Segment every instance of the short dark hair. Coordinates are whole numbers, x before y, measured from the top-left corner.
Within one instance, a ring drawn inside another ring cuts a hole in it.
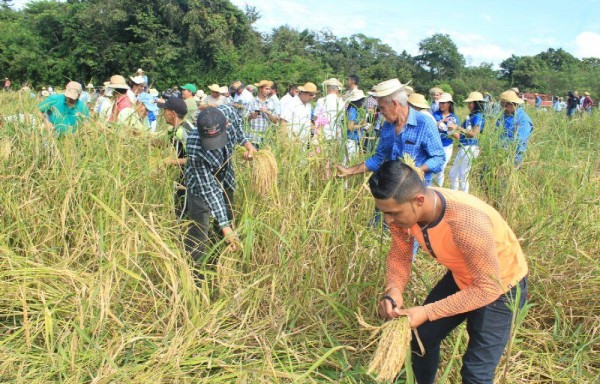
[[[359,85],[360,78],[358,77],[360,76],[355,75],[351,75],[347,77],[354,83],[354,84]]]
[[[295,84],[293,84],[289,87],[288,92],[294,91],[292,90],[297,90],[299,87],[299,85]]]
[[[392,198],[399,203],[404,203],[411,200],[419,192],[424,193],[426,190],[426,185],[417,172],[410,166],[406,164],[401,160],[391,160],[383,163],[380,167],[369,179],[369,184],[371,192],[374,198],[384,200]]]

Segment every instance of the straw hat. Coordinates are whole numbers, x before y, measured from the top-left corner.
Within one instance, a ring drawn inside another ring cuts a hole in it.
[[[130,88],[127,84],[124,77],[120,75],[115,75],[111,76],[110,81],[108,85],[108,87],[115,89],[130,89]]]
[[[429,92],[432,95],[436,93],[440,93],[441,94],[445,92],[440,88],[438,87],[434,87],[430,89]]]
[[[213,84],[209,86],[208,85],[208,89],[212,91],[213,92],[221,93],[220,92],[220,86],[217,84]]]
[[[130,76],[131,81],[138,85],[141,84],[145,83],[145,81],[143,77],[141,76]]]
[[[406,90],[406,86],[410,83],[402,84],[399,79],[395,78],[390,80],[385,81],[374,86],[372,91],[369,94],[376,97],[382,97],[387,96],[395,92],[402,90]]]
[[[80,83],[73,81],[71,81],[66,85],[65,90],[65,96],[72,99],[78,99],[82,91],[82,87]]]
[[[482,93],[475,91],[469,94],[468,98],[463,101],[464,102],[471,102],[484,101],[484,97],[483,97]]]
[[[590,93],[586,91],[585,93],[584,91],[584,95],[586,96],[590,96]]]
[[[141,74],[145,72],[141,69],[143,68],[138,68],[136,72],[137,74]]]
[[[451,95],[448,93],[442,93],[439,99],[438,98],[438,102],[449,102],[454,103],[453,98],[452,100],[452,95]]]
[[[410,86],[406,85],[405,88],[405,92],[406,90],[407,95],[410,95],[415,93],[414,89]]]
[[[500,101],[511,102],[509,103],[518,104],[522,104],[523,100],[511,89],[506,91],[505,91],[500,94]]]
[[[429,103],[425,99],[424,95],[416,93],[412,93],[414,94],[409,95],[408,100],[409,103],[414,106],[418,108],[429,109],[430,107]]]
[[[316,93],[318,92],[317,88],[315,84],[310,82],[308,82],[303,85],[298,87],[298,88],[301,92],[312,93]]]
[[[510,90],[514,91],[517,95],[518,94],[520,93],[518,88],[516,87],[512,87],[514,88],[510,88]]]
[[[206,95],[203,90],[198,90],[195,95],[195,97],[199,97],[201,99],[205,97],[206,97]]]
[[[86,88],[91,89],[89,88],[94,88],[93,84],[91,82],[87,84],[86,87]]]
[[[324,86],[337,86],[340,90],[343,87],[341,83],[338,79],[335,78],[331,78],[326,80],[321,84]]]
[[[229,92],[229,88],[226,86],[221,86],[219,89],[219,93],[221,94],[225,94]]]
[[[157,97],[159,94],[158,90],[154,88],[150,88],[152,89],[149,89],[149,94],[154,97]]]
[[[245,88],[245,86],[242,81],[236,80],[231,85],[232,89],[233,87],[235,91],[237,91],[242,88]]]
[[[258,87],[256,88],[261,88],[265,86],[272,87],[273,87],[273,82],[269,80],[262,80],[258,83],[255,83],[254,86]]]
[[[347,100],[347,101],[352,102],[365,98],[365,95],[363,91],[361,90],[355,90],[355,91],[351,93]]]

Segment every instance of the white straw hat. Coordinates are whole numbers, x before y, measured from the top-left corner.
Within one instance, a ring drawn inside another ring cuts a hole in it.
[[[395,92],[402,90],[406,90],[406,86],[410,83],[402,84],[399,79],[395,78],[390,80],[385,81],[374,86],[372,90],[369,94],[376,97],[382,97],[387,96]]]

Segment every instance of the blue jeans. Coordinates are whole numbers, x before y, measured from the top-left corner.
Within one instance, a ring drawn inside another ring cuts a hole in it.
[[[465,320],[467,321],[467,330],[469,337],[467,349],[463,357],[463,365],[461,372],[463,383],[492,384],[494,379],[495,370],[509,339],[512,319],[512,310],[506,305],[516,297],[517,288],[514,287],[491,304],[469,312],[424,323],[417,329],[425,349],[425,356],[419,357],[420,351],[415,337],[412,342],[412,365],[416,380],[420,384],[433,384],[436,376],[440,358],[440,345],[442,341],[448,334]],[[459,291],[450,270],[430,292],[425,302],[427,304],[441,300]],[[527,288],[527,276],[518,283],[521,289],[519,308],[524,306]]]

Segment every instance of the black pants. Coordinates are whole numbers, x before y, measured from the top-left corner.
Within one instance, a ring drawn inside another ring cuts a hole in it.
[[[417,328],[425,349],[425,353],[423,357],[418,356],[419,348],[415,337],[412,342],[412,365],[416,380],[420,384],[433,384],[436,376],[440,358],[440,344],[451,331],[466,320],[469,339],[466,351],[463,357],[463,365],[461,372],[463,383],[480,384],[493,384],[495,369],[501,357],[509,338],[512,318],[512,310],[506,305],[516,299],[517,287],[514,287],[495,301],[481,308],[465,313],[432,321],[428,321]],[[432,303],[445,298],[460,291],[449,271],[431,291],[424,304]],[[520,292],[519,309],[524,305],[527,291],[527,276],[519,282]]]
[[[223,238],[221,229],[217,221],[213,220],[212,229],[210,223],[211,212],[209,207],[205,202],[203,198],[195,196],[188,192],[187,195],[187,211],[188,217],[192,222],[188,229],[185,240],[186,251],[190,254],[196,263],[206,264],[212,261],[209,254],[207,254],[207,248]],[[227,211],[228,218],[231,222],[233,218],[232,206],[233,202],[233,190],[225,189],[224,197]]]

